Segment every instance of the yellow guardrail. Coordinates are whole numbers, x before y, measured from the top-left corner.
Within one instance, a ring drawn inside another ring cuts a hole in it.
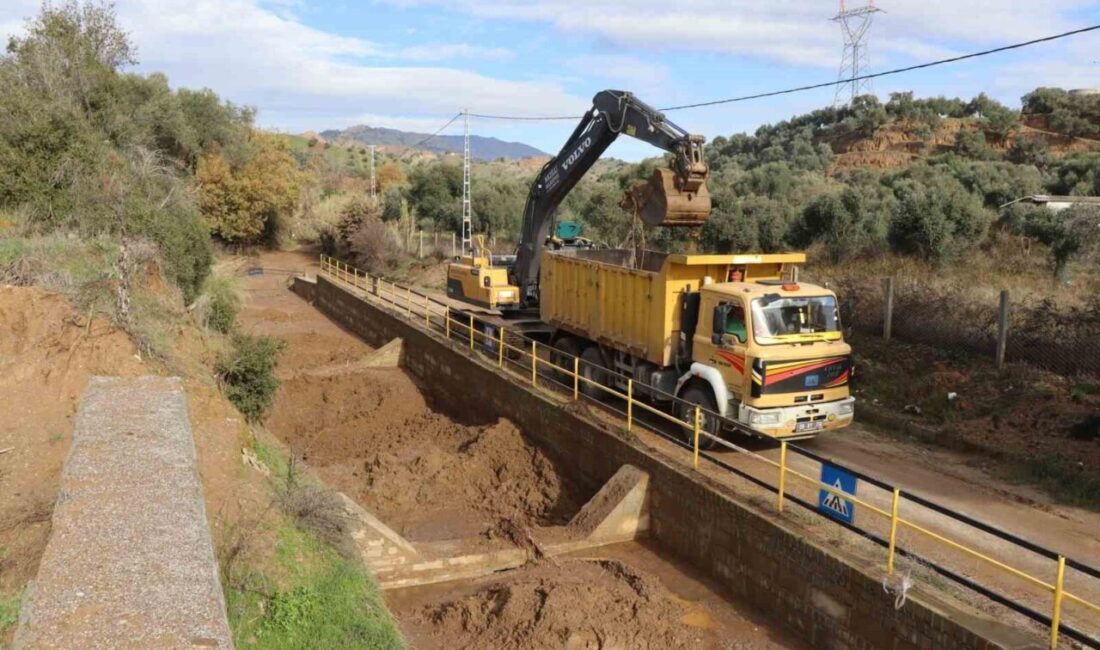
[[[637,424],[635,409],[639,409],[690,432],[693,450],[692,466],[698,471],[700,454],[700,442],[703,437],[778,470],[776,512],[783,514],[788,476],[812,487],[840,497],[888,521],[889,531],[886,565],[887,575],[894,575],[898,529],[905,528],[984,563],[1051,594],[1050,648],[1057,649],[1064,601],[1069,601],[1100,614],[1100,605],[1064,590],[1066,557],[1058,554],[1055,581],[1051,583],[902,517],[899,513],[901,490],[894,487],[889,512],[790,467],[787,463],[788,442],[781,441],[778,462],[716,436],[701,427],[704,409],[695,404],[689,419],[678,418],[635,397],[633,380],[628,380],[625,393],[583,375],[580,358],[541,344],[548,354],[571,357],[572,361],[563,363],[539,358],[540,344],[533,339],[521,346],[510,343],[502,326],[493,334],[477,330],[474,314],[453,313],[450,306],[427,295],[367,273],[338,260],[322,255],[320,259],[320,272],[392,305],[394,313],[416,324],[422,323],[429,332],[439,331],[449,341],[461,339],[471,352],[476,352],[479,339],[487,351],[493,352],[496,366],[514,376],[525,377],[535,389],[548,389],[547,381],[558,384],[575,401],[579,400],[586,385],[626,402],[625,413],[607,407],[610,412],[623,414],[626,431],[632,431]],[[540,364],[550,366],[549,372],[564,375],[567,381],[558,381],[546,376],[540,384]],[[524,368],[522,373],[512,372],[507,363]],[[649,429],[661,436],[665,433]],[[610,372],[602,367],[599,372]]]

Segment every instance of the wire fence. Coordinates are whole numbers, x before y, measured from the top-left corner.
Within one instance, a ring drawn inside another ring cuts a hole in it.
[[[958,354],[989,359],[1000,365],[1006,362],[1021,362],[1065,375],[1100,376],[1100,296],[1090,296],[1079,305],[1060,305],[1048,299],[1026,301],[1014,297],[1008,290],[984,291],[962,288],[956,290],[932,288],[916,279],[883,278],[879,281],[852,283],[833,287],[841,297],[841,318],[845,326],[861,333],[931,346]]]
[[[775,512],[782,516],[792,504],[817,516],[813,521],[836,525],[856,535],[869,549],[880,548],[884,587],[896,596],[896,606],[903,607],[908,589],[917,581],[935,586],[944,579],[1049,629],[1051,649],[1064,637],[1091,648],[1100,648],[1100,570],[969,515],[947,507],[783,440],[775,450],[753,450],[749,439],[722,436],[723,429],[748,433],[743,426],[703,407],[645,385],[636,385],[633,379],[468,313],[453,309],[448,303],[321,255],[320,272],[360,298],[407,321],[441,341],[560,402],[565,404],[582,400],[599,407],[599,412],[633,433],[648,433],[689,452],[691,467],[753,484],[773,494]],[[838,469],[859,480],[863,493],[821,480],[827,468]],[[864,514],[844,519],[828,516],[819,504],[831,497]]]

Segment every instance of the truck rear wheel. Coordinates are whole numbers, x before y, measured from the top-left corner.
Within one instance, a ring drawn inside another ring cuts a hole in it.
[[[553,365],[561,370],[554,372],[553,379],[571,388],[573,384],[572,376],[574,367],[574,358],[581,356],[581,342],[576,338],[569,336],[563,336],[553,343],[553,350],[551,358]]]
[[[608,375],[602,353],[597,345],[591,345],[584,349],[581,355],[580,372],[582,378],[579,389],[584,395],[598,400],[605,399],[609,393],[596,385],[607,387],[608,383]]]
[[[680,397],[684,402],[678,403],[679,417],[687,426],[680,428],[688,444],[694,446],[694,430],[695,404],[702,408],[700,427],[699,448],[705,450],[713,449],[718,444],[715,439],[701,434],[708,433],[712,436],[719,436],[720,430],[717,415],[717,406],[711,388],[696,382],[688,385],[682,392]]]

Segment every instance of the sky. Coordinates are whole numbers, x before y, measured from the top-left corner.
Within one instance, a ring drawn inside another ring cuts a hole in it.
[[[829,20],[839,9],[832,0],[582,0],[115,0],[120,22],[138,46],[138,72],[164,72],[174,87],[208,87],[233,102],[257,107],[259,126],[291,133],[366,124],[432,133],[458,111],[513,115],[581,115],[601,88],[629,90],[650,105],[661,107],[745,95],[837,79],[843,42],[839,25]],[[869,34],[869,71],[873,72],[1025,40],[1100,22],[1100,0],[876,0],[877,13]],[[872,90],[885,101],[891,91],[912,90],[918,96],[974,96],[982,91],[1014,107],[1022,95],[1038,86],[1100,87],[1100,31],[1048,44],[876,81]],[[668,113],[667,117],[688,131],[712,137],[743,132],[833,103],[834,90],[823,89],[763,100]],[[470,133],[524,142],[555,154],[575,127],[574,121],[530,122],[471,119]],[[17,34],[41,5],[40,0],[0,0],[0,38]],[[633,161],[657,153],[647,145],[623,136],[606,154]],[[460,119],[444,132],[462,134]]]

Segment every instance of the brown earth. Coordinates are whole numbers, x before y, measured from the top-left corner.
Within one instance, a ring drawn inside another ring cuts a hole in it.
[[[419,608],[410,618],[412,629],[430,628],[432,636],[453,642],[461,637],[466,647],[519,648],[680,648],[700,645],[702,633],[679,623],[685,608],[674,602],[660,582],[618,561],[565,559],[558,562],[530,565],[474,586],[460,595],[447,594]]]
[[[180,309],[175,350],[170,359],[143,359],[129,336],[104,316],[77,313],[65,297],[39,288],[0,286],[0,377],[0,450],[11,449],[0,456],[0,595],[20,590],[35,575],[50,532],[50,519],[57,496],[61,470],[71,442],[77,406],[91,376],[181,375],[184,379],[208,517],[216,545],[220,545],[226,529],[244,512],[255,509],[266,498],[260,475],[247,469],[241,462],[241,447],[248,442],[249,432],[235,408],[223,398],[207,366],[215,354],[204,334],[188,321],[188,315]]]
[[[372,349],[337,326],[286,289],[287,276],[269,273],[244,280],[247,301],[240,320],[248,331],[276,336],[287,343],[277,369],[282,383],[266,427],[316,472],[324,482],[351,497],[412,541],[427,541],[496,533],[502,519],[519,526],[564,524],[583,502],[573,486],[563,480],[550,461],[509,421],[473,425],[463,424],[432,410],[415,384],[399,369],[377,368],[340,372],[341,368],[366,355]],[[307,268],[313,261],[309,254],[273,252],[250,264],[273,269]]]
[[[464,426],[430,409],[414,383],[399,369],[371,369],[334,377],[299,376],[284,383],[267,427],[316,470],[325,482],[352,497],[412,541],[425,541],[481,534],[502,518],[522,526],[563,524],[580,507],[574,490],[561,478],[548,459],[525,439],[522,433],[507,420],[484,426]]]

